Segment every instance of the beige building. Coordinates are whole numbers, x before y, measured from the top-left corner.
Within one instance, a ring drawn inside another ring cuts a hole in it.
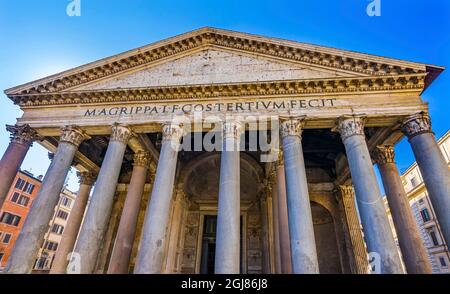
[[[437,220],[435,212],[427,191],[418,164],[414,163],[401,175],[402,182],[406,191],[411,209],[419,227],[422,239],[427,249],[434,273],[450,273],[450,253],[443,236],[442,231]],[[438,140],[440,149],[447,163],[450,168],[450,130]],[[397,238],[389,208],[388,211],[394,235]],[[386,206],[387,202],[385,198]]]
[[[61,193],[57,206],[55,207],[53,216],[49,224],[49,228],[44,237],[44,241],[39,251],[34,268],[34,272],[48,272],[50,269],[56,252],[59,245],[71,211],[75,203],[76,198],[76,194],[65,188]]]
[[[0,175],[9,180],[10,169],[18,167],[33,140],[55,154],[32,209],[6,268],[9,273],[29,273],[33,267],[68,171],[73,166],[80,171],[80,189],[49,273],[368,273],[369,255],[373,273],[404,273],[402,262],[391,230],[372,162],[372,157],[380,169],[397,230],[404,264],[408,273],[431,273],[432,269],[394,161],[393,146],[407,136],[419,166],[431,176],[423,178],[434,206],[444,237],[450,240],[450,172],[433,135],[427,103],[420,96],[443,71],[443,67],[256,35],[206,27],[182,34],[7,90],[6,94],[24,113],[10,128],[12,140],[0,164]],[[0,181],[0,201],[3,189]]]

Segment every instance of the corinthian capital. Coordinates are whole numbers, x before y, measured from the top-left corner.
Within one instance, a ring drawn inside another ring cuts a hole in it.
[[[337,125],[337,129],[339,132],[343,141],[348,138],[355,135],[359,135],[364,136],[364,128],[365,118],[361,116],[343,116],[339,118]]]
[[[89,139],[90,137],[82,130],[79,127],[75,126],[66,126],[61,129],[61,133],[60,142],[67,142],[72,144],[76,146],[78,146],[85,140]]]
[[[79,184],[82,185],[87,185],[91,186],[95,183],[97,175],[96,173],[92,172],[84,171],[86,172],[77,172],[77,176],[79,179]]]
[[[141,151],[134,154],[133,163],[134,166],[139,166],[148,168],[150,163],[150,154],[147,152]]]
[[[354,196],[354,189],[352,185],[339,185],[339,191],[343,199],[344,198],[353,198]]]
[[[223,138],[234,138],[237,140],[239,140],[241,135],[243,131],[243,127],[241,122],[237,120],[229,120],[223,123]]]
[[[280,129],[281,137],[283,138],[289,136],[297,136],[301,137],[302,133],[302,129],[304,125],[304,117],[300,117],[302,118],[294,118],[282,119],[282,121],[280,125]]]
[[[429,114],[425,112],[421,112],[412,115],[408,117],[403,121],[402,126],[402,130],[404,134],[406,134],[409,139],[410,139],[415,136],[424,133],[432,133],[431,122]]]
[[[171,123],[163,125],[162,131],[163,135],[163,141],[167,140],[170,141],[176,142],[180,142],[181,138],[184,134],[184,130],[180,124],[174,124]]]
[[[126,144],[128,144],[129,139],[133,136],[133,132],[132,131],[128,126],[122,125],[115,123],[112,127],[112,131],[110,139],[112,141],[117,141]]]
[[[394,147],[391,145],[378,145],[380,146],[376,146],[375,150],[373,151],[372,156],[375,162],[378,164],[394,163],[394,156],[395,158]]]
[[[7,131],[11,133],[10,137],[11,141],[12,142],[28,146],[31,146],[33,141],[38,140],[42,140],[42,136],[41,138],[36,131],[32,129],[29,125],[21,125],[23,126],[15,125],[6,125],[6,127]]]

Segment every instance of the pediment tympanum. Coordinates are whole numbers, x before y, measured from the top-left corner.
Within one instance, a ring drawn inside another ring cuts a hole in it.
[[[261,81],[288,80],[323,78],[341,77],[346,75],[335,71],[314,68],[313,66],[283,62],[256,55],[252,55],[229,51],[213,49],[207,49],[185,56],[184,56],[134,72],[124,74],[118,77],[76,88],[74,90],[93,90],[127,88],[135,88],[182,85],[216,84]]]

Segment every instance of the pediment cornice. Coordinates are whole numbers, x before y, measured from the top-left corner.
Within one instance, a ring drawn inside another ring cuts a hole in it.
[[[8,97],[16,97],[20,95],[45,94],[68,91],[72,88],[97,80],[102,79],[172,56],[203,47],[207,48],[211,46],[243,51],[247,53],[279,58],[288,61],[302,62],[314,66],[323,67],[338,71],[355,73],[361,76],[388,77],[390,76],[427,73],[430,67],[425,64],[411,62],[348,51],[302,43],[271,38],[210,28],[203,28],[174,37],[82,66],[26,84],[9,89],[5,91]],[[436,72],[440,72],[444,68],[436,67],[431,67]],[[428,82],[427,78],[425,88]]]
[[[313,95],[352,94],[374,92],[414,91],[419,92],[423,89],[425,80],[426,74],[409,74],[407,75],[377,76],[300,80],[291,80],[245,83],[216,84],[156,87],[101,90],[70,91],[47,93],[32,93],[13,95],[9,96],[14,102],[22,107],[33,106],[47,106],[51,105],[130,102],[184,99],[182,100],[236,97],[269,97],[290,95],[290,96]]]

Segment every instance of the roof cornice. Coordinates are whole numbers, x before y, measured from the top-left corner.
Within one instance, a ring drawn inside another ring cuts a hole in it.
[[[163,87],[129,88],[98,90],[72,91],[10,95],[11,99],[22,107],[47,106],[51,105],[76,104],[152,101],[157,100],[171,100],[180,99],[184,100],[195,99],[209,99],[225,97],[247,97],[256,96],[260,97],[315,95],[321,95],[376,92],[391,91],[412,91],[419,92],[423,89],[426,73],[418,74],[383,76],[374,76],[343,78],[288,80],[261,82],[217,84],[170,86]]]

